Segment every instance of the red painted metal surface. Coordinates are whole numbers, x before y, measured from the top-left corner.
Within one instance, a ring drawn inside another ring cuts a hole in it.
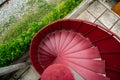
[[[46,68],[42,75],[41,80],[75,80],[73,75],[69,68],[66,68],[68,67],[62,64],[53,64],[52,66],[51,64],[48,68],[47,66],[47,70]]]
[[[40,75],[44,70],[45,68],[52,64],[57,63],[61,63],[65,65],[69,66],[82,76],[85,79],[90,80],[95,80],[99,78],[101,80],[109,80],[109,78],[112,80],[120,80],[120,38],[116,35],[107,29],[99,25],[86,21],[74,19],[62,19],[64,20],[59,20],[55,22],[48,25],[39,31],[34,37],[31,43],[30,51],[30,55],[31,61],[33,65]],[[104,77],[100,75],[95,74],[95,73],[106,74],[107,77]],[[102,60],[93,60],[97,58],[102,58]],[[84,54],[84,55],[82,54],[83,52]],[[62,36],[62,40],[61,38]]]

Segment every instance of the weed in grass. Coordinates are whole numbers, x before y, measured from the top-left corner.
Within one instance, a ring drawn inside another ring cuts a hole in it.
[[[26,3],[28,4],[26,5],[33,6],[36,1],[37,0],[30,0]]]

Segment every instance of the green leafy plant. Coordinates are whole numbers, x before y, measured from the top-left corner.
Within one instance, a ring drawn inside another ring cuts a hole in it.
[[[27,3],[28,5],[33,6],[33,4],[34,4],[36,0],[29,0]]]

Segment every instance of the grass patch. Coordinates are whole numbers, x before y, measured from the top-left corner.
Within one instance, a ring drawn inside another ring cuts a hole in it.
[[[0,33],[1,35],[3,31],[7,28],[9,27],[7,26],[9,26],[15,22],[16,20],[15,16],[10,16],[8,21],[4,23],[5,24],[1,27],[0,28]]]

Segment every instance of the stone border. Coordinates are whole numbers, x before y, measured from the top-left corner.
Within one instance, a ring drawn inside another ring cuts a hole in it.
[[[83,0],[77,8],[75,8],[75,9],[72,13],[68,14],[65,18],[75,18],[81,13],[93,2],[95,1],[93,0]]]
[[[97,0],[109,10],[116,16],[119,18],[120,18],[120,16],[113,11],[110,9],[112,8],[110,8],[106,5],[105,5],[103,1],[99,0]]]

